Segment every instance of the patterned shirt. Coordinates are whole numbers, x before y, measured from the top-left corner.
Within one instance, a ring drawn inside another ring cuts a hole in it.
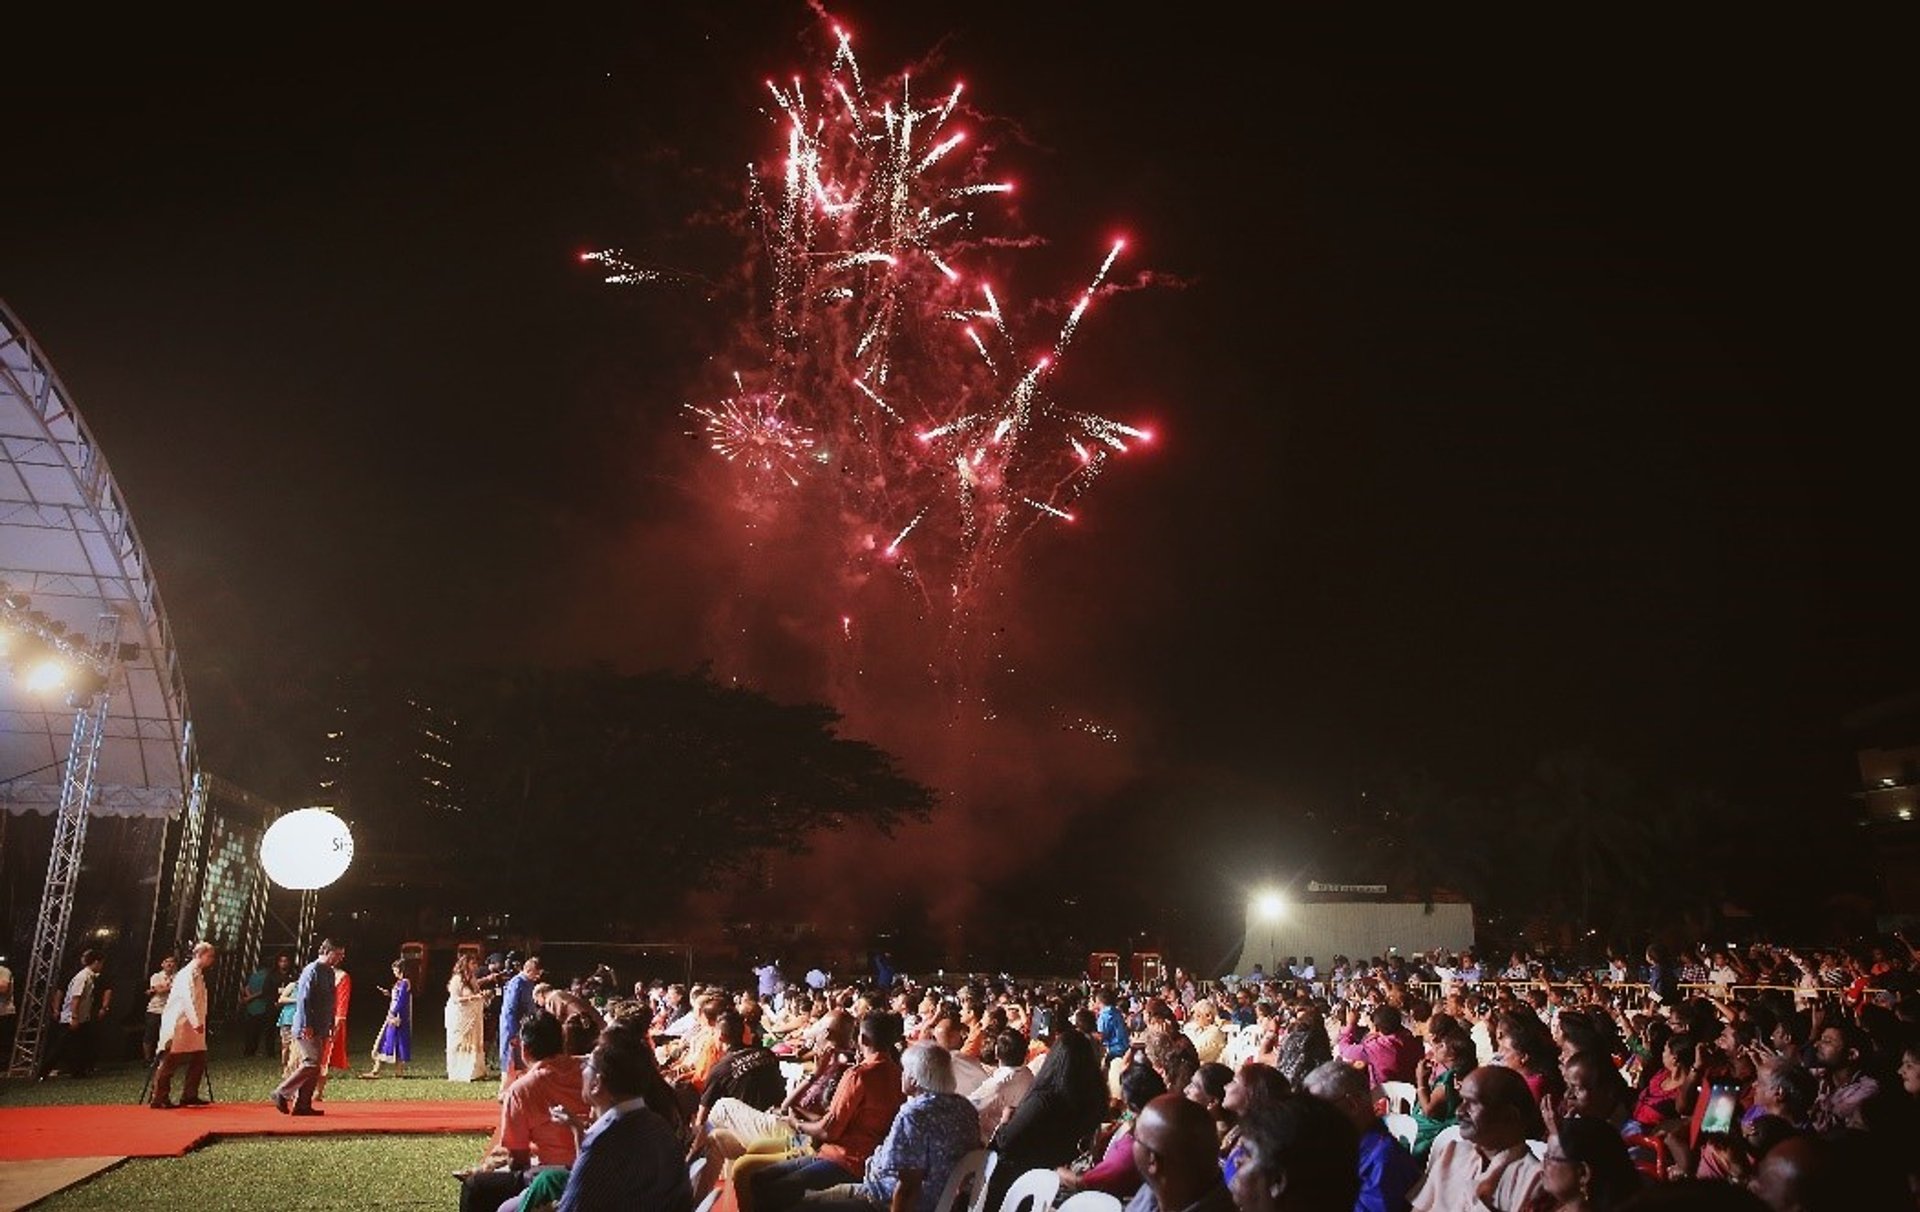
[[[862,1193],[884,1208],[890,1203],[901,1172],[912,1168],[924,1175],[914,1212],[933,1212],[953,1167],[966,1154],[981,1147],[978,1114],[969,1100],[954,1093],[917,1093],[902,1104],[888,1132],[867,1161]]]

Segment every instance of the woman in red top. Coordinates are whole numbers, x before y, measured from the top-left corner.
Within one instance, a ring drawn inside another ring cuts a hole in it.
[[[1694,1083],[1695,1046],[1692,1038],[1680,1032],[1667,1040],[1662,1052],[1663,1067],[1654,1072],[1641,1088],[1633,1113],[1634,1120],[1651,1129],[1678,1118],[1677,1101],[1681,1092]]]
[[[327,1052],[318,1077],[314,1094],[314,1101],[320,1101],[332,1070],[348,1070],[352,1065],[348,1053],[346,1036],[351,994],[351,977],[341,965],[344,959],[344,949],[335,966],[335,996],[333,1026]]]

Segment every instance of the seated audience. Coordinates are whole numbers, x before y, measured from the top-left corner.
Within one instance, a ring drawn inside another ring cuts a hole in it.
[[[1357,1139],[1356,1174],[1359,1186],[1358,1202],[1353,1206],[1366,1212],[1404,1212],[1409,1206],[1409,1198],[1421,1175],[1405,1144],[1391,1135],[1375,1111],[1373,1089],[1365,1071],[1345,1062],[1331,1061],[1308,1073],[1304,1087],[1308,1094],[1327,1103],[1351,1123]]]
[[[1540,1165],[1526,1144],[1543,1130],[1538,1109],[1522,1076],[1505,1066],[1483,1066],[1474,1070],[1462,1083],[1458,1116],[1459,1138],[1437,1145],[1430,1155],[1427,1172],[1413,1196],[1412,1207],[1419,1212],[1528,1212],[1541,1187]]]

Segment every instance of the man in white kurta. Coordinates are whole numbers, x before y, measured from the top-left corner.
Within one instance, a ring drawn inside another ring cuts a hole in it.
[[[207,972],[214,962],[215,950],[211,944],[203,942],[194,947],[192,962],[174,978],[161,1018],[159,1040],[164,1051],[154,1081],[150,1106],[156,1110],[207,1105],[208,1101],[200,1097],[200,1086],[206,1070]],[[172,1074],[182,1063],[187,1066],[182,1099],[177,1105],[171,1099]]]

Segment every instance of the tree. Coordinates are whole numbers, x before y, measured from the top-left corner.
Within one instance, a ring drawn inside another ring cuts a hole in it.
[[[686,891],[747,869],[765,851],[799,852],[818,830],[864,825],[888,834],[903,822],[926,819],[935,804],[935,792],[898,772],[892,757],[871,744],[838,736],[839,714],[823,704],[779,704],[755,692],[718,685],[706,673],[621,675],[603,667],[578,670],[508,672],[478,678],[465,710],[454,768],[473,829],[469,838],[504,901],[542,921],[562,916],[579,928],[614,931],[658,919]]]

